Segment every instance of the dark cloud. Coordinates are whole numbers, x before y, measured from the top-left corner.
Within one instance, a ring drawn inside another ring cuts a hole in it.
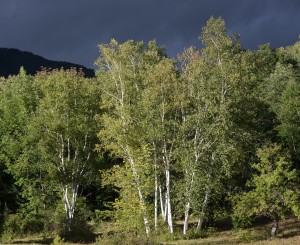
[[[221,16],[225,19],[228,31],[241,34],[241,39],[244,47],[254,49],[260,44],[270,42],[272,47],[286,46],[298,41],[300,17],[300,0],[266,0],[262,1],[256,0],[206,0],[154,0],[150,1],[136,0],[112,0],[108,1],[96,0],[77,1],[71,0],[54,0],[50,1],[32,0],[21,1],[17,0],[0,0],[0,46],[15,48],[32,52],[50,59],[69,61],[92,67],[94,61],[98,56],[97,44],[106,43],[113,37],[121,42],[131,39],[148,41],[154,39],[161,45],[165,46],[171,56],[175,56],[190,45],[200,45],[198,38],[202,28],[210,16]]]

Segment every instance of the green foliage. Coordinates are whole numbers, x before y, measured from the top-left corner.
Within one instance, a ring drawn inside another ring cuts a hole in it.
[[[65,239],[60,237],[61,236],[57,236],[53,239],[53,243],[51,244],[56,245],[64,244],[65,243]]]
[[[232,232],[234,237],[238,239],[240,241],[238,242],[249,243],[254,241],[258,241],[265,240],[269,238],[269,230],[265,229],[259,229],[261,230],[253,229],[245,229],[247,230],[239,229],[234,229]]]
[[[112,219],[116,221],[115,225],[119,228],[117,229],[127,233],[133,232],[137,234],[143,233],[144,229],[144,225],[143,220],[144,213],[147,208],[146,206],[142,207],[141,206],[137,190],[137,186],[134,184],[134,180],[131,172],[129,164],[125,164],[125,165],[121,167],[117,165],[111,168],[111,170],[103,172],[102,177],[102,185],[110,185],[113,183],[120,190],[121,190],[119,198],[116,199],[113,204],[114,211],[112,214],[114,218]]]
[[[100,236],[96,239],[96,245],[127,245],[136,244],[153,245],[160,244],[160,242],[155,239],[156,238],[150,237],[140,236],[135,233],[114,233],[112,234],[107,234]]]
[[[3,229],[4,234],[8,237],[9,236],[13,238],[18,237],[20,237],[32,234],[41,233],[43,230],[44,224],[44,220],[42,216],[37,214],[25,213],[16,213],[18,214],[13,214],[9,215],[5,221]]]
[[[266,84],[264,90],[265,95],[265,99],[270,105],[273,111],[277,114],[279,113],[281,109],[280,109],[285,100],[283,97],[283,94],[286,89],[288,84],[293,82],[295,79],[295,75],[292,66],[280,63],[277,63],[274,71],[266,81],[265,84]]]
[[[35,80],[41,91],[41,99],[35,115],[28,126],[29,141],[36,144],[35,152],[39,161],[38,166],[44,165],[43,169],[46,173],[46,179],[51,185],[55,186],[57,191],[61,192],[66,209],[67,219],[69,223],[68,229],[71,229],[78,193],[78,189],[80,185],[89,181],[89,178],[93,176],[96,169],[95,161],[97,157],[94,151],[96,140],[96,131],[97,124],[93,118],[99,110],[98,104],[99,92],[97,85],[94,80],[84,78],[82,74],[78,73],[74,70],[66,71],[62,70],[49,72],[43,72],[37,75]],[[34,162],[34,158],[28,157],[27,162]],[[31,149],[23,154],[30,154]]]
[[[0,195],[0,212],[2,213],[6,208],[11,211],[16,211],[21,196],[20,191],[21,182],[24,182],[24,171],[28,178],[30,178],[25,166],[17,168],[15,163],[21,155],[26,145],[26,126],[34,113],[39,99],[38,90],[33,81],[33,77],[26,74],[25,70],[21,67],[19,75],[6,79],[0,87],[0,170],[0,184],[1,188]]]
[[[170,128],[168,118],[173,108],[170,99],[173,95],[169,92],[174,88],[170,84],[175,80],[174,63],[167,59],[160,48],[156,46],[155,42],[149,42],[148,46],[140,42],[128,41],[119,45],[114,39],[107,45],[100,45],[101,55],[97,62],[99,68],[97,76],[101,85],[102,95],[101,106],[105,112],[98,118],[103,126],[98,135],[101,142],[100,147],[111,152],[115,156],[122,158],[125,163],[110,171],[111,178],[106,178],[106,184],[116,185],[120,191],[120,197],[115,204],[117,219],[128,223],[124,228],[141,230],[141,223],[146,227],[149,219],[148,206],[153,186],[153,163],[155,149],[151,147],[157,143],[161,144],[163,138],[170,143],[166,136]],[[161,117],[166,118],[166,122],[161,122]],[[168,82],[165,82],[166,76]]]
[[[240,105],[244,99],[244,94],[241,90],[251,86],[246,83],[251,83],[251,72],[248,66],[248,53],[243,54],[237,36],[228,36],[224,21],[220,18],[216,19],[210,18],[203,30],[200,38],[205,46],[201,51],[191,47],[180,57],[182,66],[180,102],[182,120],[179,124],[179,135],[176,139],[176,153],[177,169],[182,171],[183,178],[179,180],[179,197],[182,204],[185,208],[185,218],[190,208],[194,215],[205,218],[208,212],[218,212],[218,205],[212,205],[218,203],[226,196],[225,184],[235,171],[233,167],[238,160],[241,139],[236,136],[242,131],[243,135],[249,134],[249,130],[242,129],[243,124],[239,123],[235,119],[237,114],[244,115],[246,110]]]
[[[99,94],[95,81],[85,78],[74,70],[68,71],[53,71],[49,73],[45,71],[33,77],[27,75],[22,68],[18,76],[10,78],[1,88],[2,94],[0,108],[2,115],[0,122],[1,138],[1,159],[5,164],[7,171],[15,178],[15,183],[20,189],[19,194],[23,201],[15,219],[13,215],[11,221],[4,229],[9,230],[10,224],[27,210],[29,218],[23,219],[24,223],[19,224],[20,235],[27,231],[26,225],[33,228],[27,233],[54,230],[59,233],[59,229],[67,227],[62,224],[60,217],[55,215],[55,221],[46,210],[55,210],[63,188],[68,188],[73,191],[72,212],[74,212],[77,199],[79,184],[90,183],[90,177],[95,175],[97,154],[93,150],[97,139],[95,129],[97,125],[93,117],[99,109],[98,104]],[[35,226],[31,224],[37,214],[40,218],[40,229],[35,231]],[[66,209],[63,214],[63,223],[66,224],[66,218]],[[71,197],[66,193],[64,201]],[[74,227],[78,226],[74,220]],[[72,187],[68,186],[71,182]]]
[[[208,233],[207,232],[203,230],[198,230],[193,229],[189,230],[184,238],[188,240],[193,239],[197,239],[206,238],[208,237]]]
[[[24,146],[24,139],[26,135],[26,125],[31,119],[39,101],[39,92],[37,87],[33,81],[33,77],[26,75],[24,69],[20,69],[20,75],[9,78],[1,87],[1,98],[0,105],[1,117],[0,121],[1,139],[1,162],[4,162],[9,168],[12,164],[20,155]]]
[[[60,237],[61,236],[56,236],[53,240],[53,245],[65,244],[63,243],[65,243],[65,239]]]
[[[270,106],[277,117],[278,123],[277,129],[282,140],[288,146],[294,160],[299,161],[299,127],[298,123],[299,93],[298,94],[299,86],[300,71],[299,68],[299,41],[290,47],[279,49],[278,52],[280,58],[275,67],[273,72],[264,83],[263,90],[265,100]]]
[[[299,154],[300,152],[300,126],[299,121],[300,117],[298,112],[300,108],[300,95],[299,91],[300,85],[299,80],[293,79],[287,81],[286,88],[282,94],[282,101],[279,113],[278,112],[278,117],[281,123],[278,127],[279,132],[282,137],[288,145],[292,151],[294,156],[296,156],[298,160],[300,156]]]
[[[101,227],[107,221],[111,222],[111,232],[104,232],[97,240],[97,244],[154,244],[170,240],[202,238],[213,233],[212,229],[199,231],[202,222],[207,223],[226,215],[233,209],[233,219],[236,226],[246,226],[259,217],[269,217],[276,222],[290,213],[300,216],[299,172],[300,132],[299,42],[287,48],[271,49],[268,44],[261,46],[258,51],[243,50],[238,35],[228,35],[224,19],[211,17],[203,29],[200,37],[204,48],[189,48],[181,55],[178,63],[167,57],[165,50],[152,41],[148,43],[129,41],[121,44],[114,40],[107,44],[100,45],[100,56],[96,63],[99,67],[96,79],[88,79],[74,69],[64,70],[43,71],[32,77],[21,68],[19,75],[0,80],[0,217],[1,230],[6,238],[40,233],[57,237],[52,242],[59,245],[65,241],[90,242],[95,240],[91,224]],[[184,237],[176,226],[173,234],[173,218],[177,221],[184,219],[187,225],[190,216],[199,220],[199,228],[186,231]],[[265,233],[237,230],[234,235],[244,242],[264,238]],[[229,203],[228,196],[232,197],[233,208]]]
[[[260,162],[252,166],[258,172],[248,184],[250,190],[247,192],[237,196],[234,199],[234,221],[237,226],[244,226],[251,223],[251,218],[262,216],[269,217],[274,220],[278,220],[284,218],[288,211],[292,209],[298,203],[290,202],[300,195],[297,190],[297,173],[295,169],[292,169],[292,164],[288,155],[277,145],[273,145],[269,146],[265,146],[257,151]]]

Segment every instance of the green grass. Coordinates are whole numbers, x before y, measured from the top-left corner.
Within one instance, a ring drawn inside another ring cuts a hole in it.
[[[228,228],[228,226],[217,226],[217,228],[207,230],[202,238],[192,239],[187,240],[182,238],[180,231],[180,227],[177,227],[177,234],[175,235],[179,240],[169,241],[167,236],[158,237],[159,241],[159,244],[178,245],[197,245],[195,244],[221,245],[225,244],[232,245],[237,244],[268,245],[294,245],[300,244],[300,223],[297,218],[292,218],[279,222],[279,230],[277,238],[271,240],[270,235],[271,223],[261,223],[247,229],[242,229],[236,230]],[[71,245],[84,244],[82,243],[64,243],[59,239],[38,237],[37,235],[20,239],[14,239],[10,241],[2,241],[0,244],[8,244],[21,245],[34,244],[38,245],[53,244],[57,245],[62,244]],[[98,227],[97,234],[108,234],[112,233],[113,225],[104,223]],[[97,245],[102,245],[101,239],[99,239]],[[120,244],[124,243],[126,238],[121,240]],[[132,244],[127,239],[126,244]],[[96,243],[89,243],[92,245],[96,245]],[[105,244],[110,244],[107,240]],[[135,244],[140,244],[135,241]]]

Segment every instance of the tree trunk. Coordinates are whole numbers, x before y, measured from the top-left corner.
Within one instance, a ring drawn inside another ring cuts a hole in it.
[[[154,205],[154,226],[155,230],[157,229],[158,217],[158,185],[157,168],[157,157],[155,148],[155,144],[153,141],[154,153],[154,164],[155,184],[155,188]]]
[[[274,222],[271,229],[271,239],[274,239],[276,237],[278,229],[278,219],[274,219]]]
[[[170,192],[170,173],[168,167],[166,170],[166,184],[167,200],[167,218],[169,229],[171,234],[173,234],[173,230],[172,215],[171,209]]]
[[[188,228],[189,213],[190,207],[190,202],[187,202],[187,203],[185,207],[185,216],[183,230],[183,234],[186,235]]]
[[[165,224],[167,222],[168,208],[168,193],[169,192],[165,191],[165,200],[164,209],[165,213],[164,220]]]
[[[167,150],[167,144],[165,138],[163,142],[163,147],[162,151],[163,155],[163,160],[165,168],[166,194],[166,206],[165,208],[166,216],[169,228],[171,234],[173,234],[172,212],[171,207],[170,185],[170,156]],[[162,121],[163,123],[163,120]]]
[[[75,209],[77,198],[79,184],[74,184],[73,182],[71,190],[71,200],[69,200],[69,198],[68,194],[69,188],[68,184],[64,185],[63,188],[63,197],[65,206],[66,218],[67,229],[69,233],[72,229],[72,226],[74,218]]]
[[[187,184],[190,185],[186,188],[187,198],[187,202],[185,206],[185,214],[183,230],[183,234],[186,235],[188,229],[189,215],[190,206],[191,196],[193,189],[193,185],[195,172],[193,171],[192,170],[192,174],[191,178],[190,183]],[[186,173],[188,171],[187,169]]]
[[[203,223],[204,219],[204,214],[201,214],[198,221],[196,229],[198,231],[200,231],[202,228]]]
[[[154,225],[156,231],[157,228],[158,212],[158,184],[157,175],[155,171],[155,194],[154,207],[155,205],[154,209],[155,207],[154,216]]]
[[[161,210],[161,214],[164,221],[166,221],[166,209],[164,207],[164,203],[162,194],[161,185],[158,186],[159,190],[160,202]]]
[[[150,231],[149,221],[148,220],[145,208],[145,202],[143,194],[141,188],[139,179],[138,174],[136,170],[134,160],[130,157],[128,158],[131,168],[131,170],[133,174],[134,180],[138,190],[139,199],[141,208],[143,209],[144,215],[144,223],[146,234],[149,235]],[[129,152],[128,150],[127,153]]]
[[[204,219],[207,206],[208,200],[209,191],[207,190],[205,193],[204,201],[203,201],[202,205],[202,209],[198,222],[196,229],[198,231],[202,229],[203,221]]]

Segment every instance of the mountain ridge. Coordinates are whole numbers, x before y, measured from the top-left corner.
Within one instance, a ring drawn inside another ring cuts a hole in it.
[[[55,61],[47,59],[39,55],[34,54],[34,53],[13,48],[0,48],[0,76],[7,77],[11,75],[18,75],[21,66],[23,66],[27,73],[31,75],[35,75],[39,71],[44,68],[49,69],[62,69],[60,68],[66,69],[75,68],[78,70],[82,70],[86,77],[94,77],[95,75],[93,69],[86,68],[86,67],[81,65],[63,61]]]

